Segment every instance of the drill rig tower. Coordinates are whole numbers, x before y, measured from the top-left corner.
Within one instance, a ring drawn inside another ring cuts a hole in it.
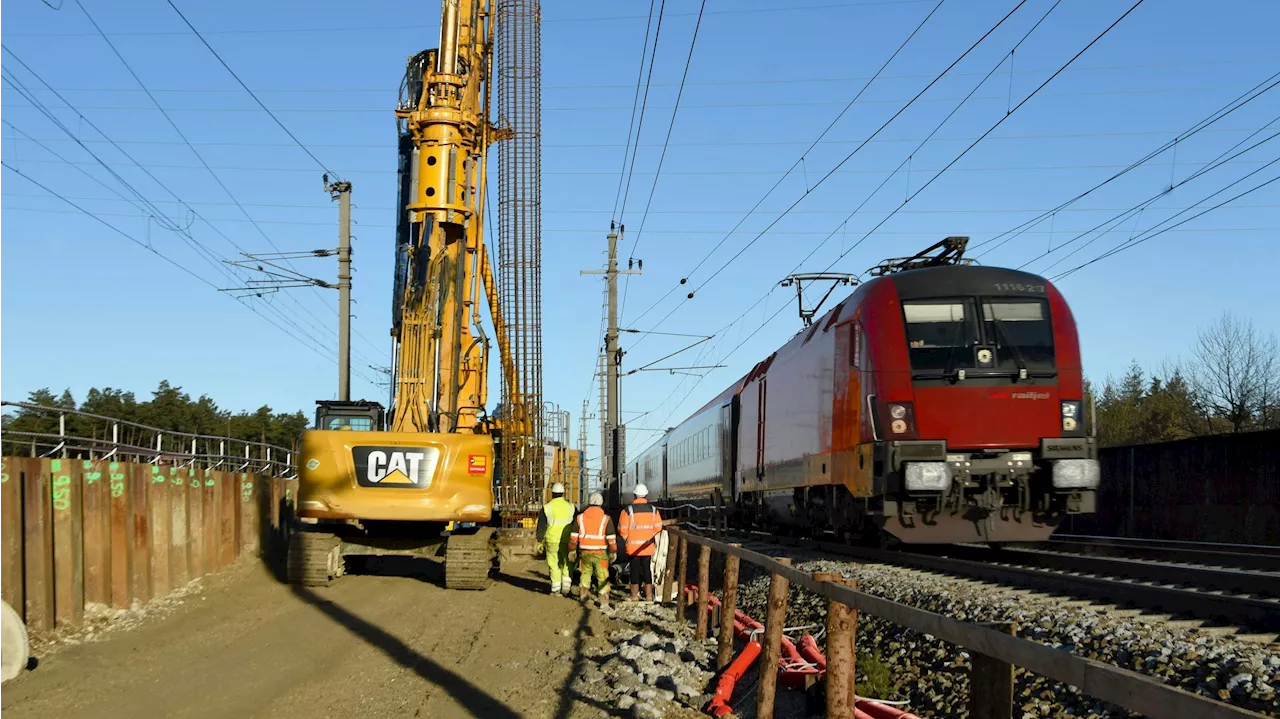
[[[297,512],[303,529],[290,540],[289,578],[305,584],[324,584],[342,573],[345,554],[422,553],[446,541],[446,587],[485,588],[493,558],[492,543],[495,494],[522,499],[525,492],[508,489],[541,486],[541,462],[527,462],[500,476],[495,488],[495,459],[500,456],[505,470],[509,455],[495,451],[495,437],[502,437],[503,445],[540,450],[540,353],[526,326],[530,317],[539,322],[540,289],[528,287],[530,267],[536,281],[541,239],[521,225],[511,237],[500,236],[502,287],[497,287],[484,237],[488,150],[495,141],[519,136],[511,127],[499,128],[489,120],[495,30],[504,17],[537,33],[537,4],[516,0],[491,0],[443,0],[439,46],[410,57],[396,114],[399,131],[399,193],[391,334],[395,340],[393,407],[385,429],[357,433],[354,418],[368,416],[370,403],[321,402],[316,429],[303,433]],[[488,307],[501,364],[505,400],[500,424],[487,415],[490,340],[481,324],[481,297]],[[525,176],[537,166],[513,174],[516,204],[529,185]],[[505,168],[499,196],[513,193]],[[507,313],[520,320],[513,345]],[[530,356],[536,357],[537,376],[530,382]],[[522,48],[503,46],[500,55],[519,54]],[[507,290],[510,281],[525,283],[516,293]],[[508,244],[519,252],[509,261]]]

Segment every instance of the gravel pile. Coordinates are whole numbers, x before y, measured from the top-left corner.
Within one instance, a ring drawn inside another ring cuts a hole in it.
[[[1016,623],[1019,636],[1149,675],[1176,686],[1272,716],[1280,716],[1280,648],[1168,625],[1101,606],[1068,602],[1060,598],[1015,591],[893,566],[863,565],[822,560],[798,562],[797,568],[807,572],[833,571],[858,580],[859,590],[964,621],[999,621]],[[908,631],[879,618],[863,615],[858,620],[857,641],[860,662],[874,655],[887,666],[899,696],[879,698],[908,700],[912,711],[924,717],[963,716],[967,710],[969,653],[928,635]],[[1066,716],[1107,718],[1138,716],[1115,706],[1081,695],[1077,688],[1017,669],[1015,675],[1015,717],[1020,707],[1023,719]],[[763,622],[767,603],[768,577],[744,562],[738,607]],[[788,604],[788,627],[826,621],[826,599],[792,586]]]
[[[587,650],[589,662],[574,683],[574,690],[584,696],[615,709],[615,715],[635,717],[639,719],[658,719],[698,710],[709,701],[715,656],[714,645],[696,642],[672,620],[672,609],[651,604],[639,603],[604,611],[607,617],[625,623],[624,627],[610,632],[608,646]]]

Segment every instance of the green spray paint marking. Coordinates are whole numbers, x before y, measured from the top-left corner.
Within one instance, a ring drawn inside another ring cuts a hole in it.
[[[53,506],[56,511],[66,511],[70,509],[71,479],[69,475],[57,474],[62,471],[62,464],[60,460],[53,460],[51,464],[52,469],[55,474],[53,481]]]
[[[124,474],[119,472],[119,463],[115,462],[111,462],[108,467],[110,480],[110,494],[113,499],[122,497],[125,489]]]
[[[153,483],[163,483],[167,480],[161,475],[159,467],[152,465],[152,479]]]
[[[197,488],[197,489],[201,486],[198,478],[191,478],[189,483],[191,488]]]
[[[205,480],[204,487],[211,487],[215,486],[216,482],[213,478],[209,478]]]
[[[254,491],[253,480],[247,477],[242,480],[241,490],[242,488],[242,501],[246,503],[250,502],[252,499]]]
[[[85,471],[86,484],[93,484],[101,479],[101,472],[94,471],[96,462],[86,460],[82,462],[82,466]]]
[[[180,486],[184,485],[185,483],[183,479],[177,476],[177,467],[170,467],[169,469],[170,479],[171,483],[175,485]]]
[[[7,460],[0,460],[0,484],[7,483],[9,480],[8,465]]]

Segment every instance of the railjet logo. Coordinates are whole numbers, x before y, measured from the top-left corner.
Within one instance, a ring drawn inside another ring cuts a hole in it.
[[[375,447],[366,446],[351,448],[359,486],[374,487],[425,488],[430,486],[439,459],[439,450],[431,447]]]
[[[1050,398],[1050,393],[1026,392],[1015,392],[1011,394],[1012,399],[1044,400]]]

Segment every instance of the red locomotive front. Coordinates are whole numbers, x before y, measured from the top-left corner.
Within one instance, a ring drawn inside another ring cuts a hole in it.
[[[892,535],[910,542],[1031,541],[1047,538],[1066,513],[1092,511],[1099,478],[1095,444],[1086,417],[1079,347],[1074,320],[1060,292],[1040,276],[1002,268],[944,265],[890,273],[869,284],[860,322],[852,326],[867,337],[869,365],[851,379],[872,411],[859,436],[860,444],[871,443],[875,457],[871,493],[882,498],[883,527]]]
[[[961,260],[967,238],[949,238],[913,258],[883,262],[868,281],[642,453],[622,481],[633,483],[643,474],[652,491],[661,480],[661,501],[725,504],[739,525],[771,531],[783,528],[809,534],[833,532],[847,539],[894,539],[909,543],[1036,541],[1046,539],[1067,514],[1093,512],[1099,473],[1090,407],[1086,406],[1075,321],[1059,291],[1041,277],[1010,269],[976,266]]]

